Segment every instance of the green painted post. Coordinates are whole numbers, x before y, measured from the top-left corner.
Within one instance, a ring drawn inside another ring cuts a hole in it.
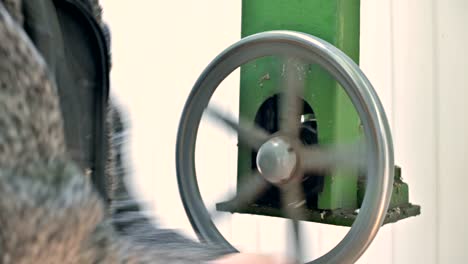
[[[358,63],[359,57],[359,40],[360,0],[242,0],[242,37],[260,32],[272,30],[293,30],[308,33],[323,39],[338,47]],[[357,114],[348,97],[342,89],[330,75],[316,65],[309,65],[306,80],[304,99],[314,110],[318,127],[318,144],[329,144],[348,141],[353,142],[360,136],[359,121]],[[282,64],[281,59],[274,57],[268,57],[247,64],[241,68],[240,101],[240,116],[253,122],[256,114],[263,102],[280,91]],[[357,208],[357,178],[355,174],[348,177],[341,177],[337,173],[325,177],[324,188],[318,199],[318,205],[319,209]],[[250,174],[252,164],[251,153],[243,147],[239,147],[238,158],[238,181],[243,182],[242,178]]]

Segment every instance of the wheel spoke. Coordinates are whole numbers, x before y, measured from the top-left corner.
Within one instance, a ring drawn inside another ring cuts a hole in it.
[[[237,194],[232,196],[232,198],[228,200],[232,202],[232,206],[238,211],[242,211],[246,207],[257,200],[266,190],[270,184],[257,172],[252,174],[247,178],[243,181],[237,189]],[[213,216],[217,216],[220,214],[216,212],[212,212],[211,215]]]
[[[301,181],[297,177],[289,182],[281,186],[282,200],[282,207],[287,218],[291,218],[292,230],[293,228],[294,252],[294,256],[296,259],[297,263],[303,263],[303,255],[301,239],[301,233],[299,220],[304,219],[305,215],[304,208],[306,204],[305,198],[302,189]]]
[[[221,113],[221,111],[213,107],[208,107],[205,111],[209,116],[216,120],[220,122],[226,127],[235,132],[237,132],[239,140],[239,143],[244,144],[256,150],[258,150],[263,143],[270,137],[269,133],[262,128],[255,125],[250,122],[246,121],[239,117],[239,122],[236,122],[234,118],[231,117],[226,114]]]
[[[280,130],[285,134],[295,138],[299,135],[300,117],[303,107],[302,98],[304,90],[305,75],[304,64],[299,59],[293,58],[288,58],[283,66],[283,87],[284,91],[280,103]]]
[[[262,176],[257,173],[255,173],[246,180],[245,180],[238,189],[236,197],[236,207],[242,209],[240,208],[244,208],[255,201],[257,199],[265,192],[269,184]]]
[[[300,152],[302,169],[306,172],[324,172],[339,169],[362,170],[366,168],[367,163],[367,159],[364,145],[361,142],[356,144],[346,145],[338,145],[326,147],[312,146],[306,146],[301,148]]]
[[[295,250],[294,252],[297,264],[298,263],[304,263],[303,255],[303,251],[301,239],[301,228],[300,223],[298,220],[294,219],[292,219],[291,222],[293,230],[294,242],[294,246]]]

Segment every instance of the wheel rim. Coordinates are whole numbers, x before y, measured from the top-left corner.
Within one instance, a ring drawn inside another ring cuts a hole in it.
[[[271,55],[284,55],[301,57],[308,61],[316,63],[327,70],[342,86],[350,98],[363,124],[368,156],[367,179],[366,193],[359,213],[349,232],[345,236],[333,249],[321,257],[308,263],[354,263],[364,252],[373,240],[384,220],[390,199],[393,181],[393,147],[389,125],[382,105],[373,87],[361,70],[349,57],[328,42],[307,34],[289,31],[271,31],[257,34],[244,38],[228,48],[212,61],[200,76],[193,88],[184,107],[179,126],[176,148],[176,165],[179,190],[186,212],[193,227],[200,239],[206,242],[220,244],[233,251],[237,251],[221,234],[213,223],[200,195],[195,170],[195,145],[198,129],[202,115],[218,85],[233,71],[240,66],[252,60]]]

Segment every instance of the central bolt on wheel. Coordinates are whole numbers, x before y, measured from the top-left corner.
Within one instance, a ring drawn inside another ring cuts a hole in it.
[[[291,145],[283,138],[278,136],[268,140],[259,148],[256,159],[257,167],[261,175],[269,182],[275,184],[280,184],[289,180],[293,175],[297,164],[298,158]]]

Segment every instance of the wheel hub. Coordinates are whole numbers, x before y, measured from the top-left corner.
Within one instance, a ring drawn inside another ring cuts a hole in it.
[[[276,184],[282,183],[290,179],[293,175],[297,162],[297,155],[289,142],[283,138],[278,136],[271,139],[264,143],[259,149],[256,159],[257,168],[262,176],[269,182]]]

